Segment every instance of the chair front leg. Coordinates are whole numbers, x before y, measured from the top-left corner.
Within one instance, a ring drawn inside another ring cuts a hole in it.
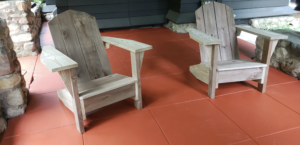
[[[211,49],[210,67],[209,74],[209,79],[208,90],[208,94],[211,99],[214,99],[215,97],[215,90],[218,82],[217,81],[217,70],[218,54],[217,45],[212,45],[214,46],[204,46],[207,47],[211,47],[206,49]]]
[[[271,40],[265,39],[264,42],[262,58],[262,63],[268,64],[267,65],[267,66],[263,72],[264,72],[262,77],[263,77],[262,81],[259,83],[258,84],[258,90],[263,93],[265,93],[266,89],[268,76],[270,60],[271,57],[273,52],[274,51],[276,46],[278,42],[278,40]]]
[[[137,79],[138,80],[135,85],[135,94],[136,94],[134,98],[135,102],[135,107],[140,110],[143,108],[142,101],[141,84],[141,76],[140,76],[142,64],[143,60],[144,52],[131,52],[131,57],[132,73],[132,77]]]
[[[66,70],[62,71],[59,71],[59,74],[64,82],[72,97],[73,109],[73,111],[75,118],[76,125],[78,130],[81,134],[85,132],[83,121],[83,117],[81,107],[79,96],[77,83],[77,79],[76,72],[74,68]]]

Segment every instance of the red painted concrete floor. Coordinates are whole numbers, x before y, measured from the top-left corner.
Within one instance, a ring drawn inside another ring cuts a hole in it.
[[[165,28],[147,28],[135,30],[123,30],[100,33],[104,36],[111,36],[135,40],[153,45],[153,50],[147,51],[145,55],[141,73],[142,79],[142,89],[144,109],[138,111],[134,106],[132,100],[125,100],[106,107],[88,116],[85,122],[86,133],[81,134],[76,130],[74,116],[62,103],[57,96],[56,91],[65,87],[57,73],[52,73],[45,68],[38,57],[32,57],[20,58],[23,69],[27,70],[26,78],[30,93],[28,100],[28,107],[24,115],[9,120],[9,125],[3,136],[2,145],[83,145],[169,145],[277,145],[299,145],[300,125],[300,97],[299,92],[300,82],[278,70],[271,68],[268,83],[267,92],[263,94],[257,91],[253,86],[257,86],[254,82],[221,84],[216,92],[217,98],[212,100],[207,97],[207,85],[199,81],[188,71],[190,66],[200,62],[199,48],[198,44],[189,38],[187,34],[177,34]],[[114,73],[118,73],[131,76],[130,56],[128,52],[113,45],[107,52]],[[41,36],[43,45],[52,45],[51,36],[48,29],[43,29]],[[241,58],[248,59],[249,58],[241,54]]]

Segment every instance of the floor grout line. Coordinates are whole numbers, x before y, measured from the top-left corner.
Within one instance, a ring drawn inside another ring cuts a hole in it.
[[[258,144],[254,139],[255,138],[253,138],[244,130],[237,124],[224,112],[218,107],[213,103],[212,103],[210,99],[209,98],[209,102],[214,106],[221,112],[233,123],[242,131],[251,139]]]
[[[299,126],[292,128],[280,131],[279,131],[265,135],[254,138],[257,139],[265,137],[272,135],[277,134],[288,131],[300,128],[300,126]]]
[[[5,137],[3,139],[16,137],[24,135],[28,135],[36,133],[43,132],[56,129],[65,127],[69,126],[76,125],[75,123],[73,124],[71,124],[58,127],[45,129],[46,130],[41,130],[27,133],[17,135]]]
[[[145,106],[149,109],[148,110],[152,116],[158,126],[163,134],[166,140],[168,141],[169,145],[171,145],[171,144],[166,135],[163,131],[160,125],[159,124],[151,111],[148,106]]]

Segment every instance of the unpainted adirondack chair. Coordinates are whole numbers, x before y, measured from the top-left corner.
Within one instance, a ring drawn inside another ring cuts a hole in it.
[[[58,72],[66,87],[65,89],[57,91],[60,99],[68,109],[69,108],[74,114],[78,131],[81,133],[85,132],[83,122],[86,118],[86,114],[95,110],[119,101],[129,98],[135,99],[135,107],[142,110],[142,100],[140,74],[144,52],[144,51],[152,49],[152,46],[131,40],[114,38],[112,37],[101,37],[95,18],[86,13],[70,10],[59,15],[49,22],[49,26],[53,40],[55,44],[55,48],[48,46],[44,47],[41,56],[42,63],[52,72]],[[125,49],[131,52],[132,70],[132,77],[129,77],[118,74],[113,74],[106,52],[103,42],[115,45]]]
[[[190,71],[196,78],[209,85],[208,94],[211,98],[215,98],[215,90],[218,86],[219,83],[237,82],[239,81],[254,80],[259,83],[258,90],[264,93],[266,90],[267,79],[269,68],[270,58],[279,39],[287,39],[288,36],[244,26],[235,26],[233,10],[229,7],[223,4],[216,2],[212,2],[202,6],[195,13],[196,15],[197,29],[190,29],[189,34],[192,39],[200,43],[201,64],[190,66]],[[239,59],[239,54],[237,42],[237,36],[240,35],[241,31],[243,31],[264,37],[265,38],[264,43],[262,63]]]

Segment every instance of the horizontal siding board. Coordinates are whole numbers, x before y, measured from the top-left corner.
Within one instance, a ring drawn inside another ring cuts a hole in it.
[[[275,0],[277,1],[271,0],[273,1],[269,0],[262,0],[264,1],[260,0],[262,1],[238,1],[222,2],[226,5],[227,5],[233,9],[242,9],[259,8],[274,7],[285,6],[286,6],[290,3],[283,0]]]
[[[128,3],[128,0],[68,0],[68,6],[77,6],[92,5],[98,5],[113,4]]]
[[[168,9],[169,7],[169,5],[167,1],[162,1],[158,2],[153,2],[137,3],[129,3],[129,11],[137,11],[148,10],[163,9]]]
[[[159,15],[166,15],[168,10],[169,9],[165,9],[161,10],[156,10],[142,11],[133,11],[129,12],[129,17],[135,17],[144,16]]]
[[[56,6],[59,7],[64,7],[68,6],[68,1],[66,0],[56,0]]]
[[[96,19],[105,19],[120,18],[128,18],[129,16],[128,12],[120,12],[118,13],[106,13],[92,14]]]
[[[55,5],[56,4],[56,0],[46,0],[46,4],[49,5]]]
[[[97,20],[98,27],[101,29],[106,28],[115,28],[124,27],[128,27],[130,26],[130,22],[129,18],[120,18],[116,19],[103,19]]]
[[[123,12],[127,12],[128,10],[128,4],[111,4],[107,5],[101,5],[85,6],[73,6],[68,8],[73,10],[86,12],[90,14],[105,13],[110,13]]]
[[[150,16],[134,17],[130,17],[130,20],[131,26],[146,25],[161,24],[165,23],[165,15],[153,15],[155,16]]]
[[[283,6],[285,7],[278,7],[262,8],[248,9],[234,10],[234,14],[236,15],[235,19],[243,19],[252,18],[265,17],[274,16],[289,15],[294,14],[297,12],[293,10],[294,9],[288,6]]]

